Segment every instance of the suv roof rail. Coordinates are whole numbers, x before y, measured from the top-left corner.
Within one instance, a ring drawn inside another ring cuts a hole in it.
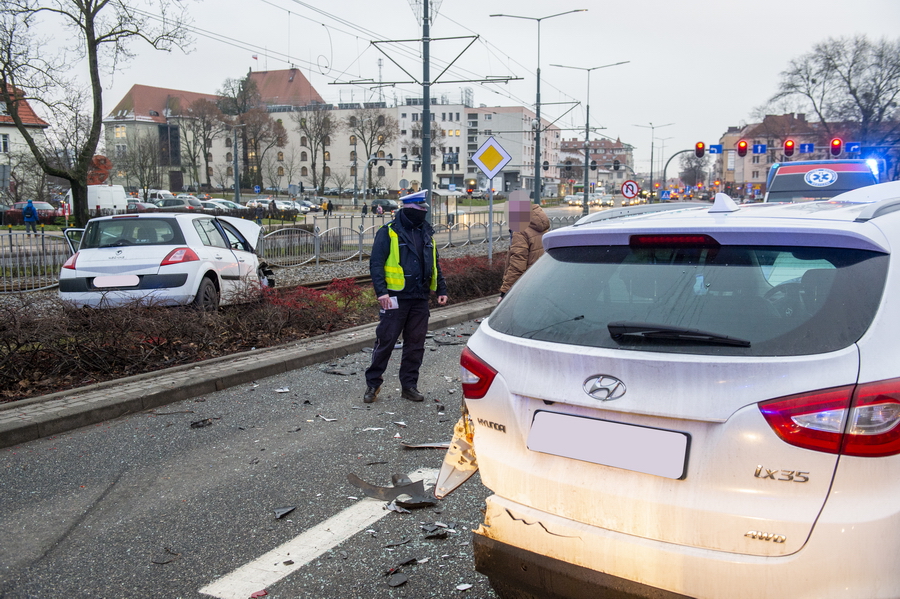
[[[900,198],[889,198],[871,204],[865,207],[854,222],[864,222],[892,212],[900,210]]]

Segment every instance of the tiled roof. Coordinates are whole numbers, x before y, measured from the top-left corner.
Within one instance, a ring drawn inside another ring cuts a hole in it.
[[[325,102],[298,68],[283,70],[250,72],[250,78],[256,83],[263,102],[268,105],[279,105],[302,106]]]
[[[35,112],[27,101],[23,99],[19,101],[18,111],[20,118],[25,126],[49,127],[49,124],[40,118]],[[0,115],[0,124],[4,124],[13,125],[13,121],[12,116],[2,114],[4,115]],[[21,93],[18,93],[17,96],[21,97]]]
[[[163,124],[167,122],[166,116],[180,113],[196,100],[202,98],[214,102],[218,99],[216,95],[147,86],[135,84],[113,109],[105,120],[116,121],[120,120],[154,122]]]

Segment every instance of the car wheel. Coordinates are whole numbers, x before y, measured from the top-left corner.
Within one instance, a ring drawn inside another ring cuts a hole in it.
[[[210,278],[204,277],[200,284],[192,305],[196,308],[206,311],[212,311],[218,309],[219,299],[219,295],[214,283]]]

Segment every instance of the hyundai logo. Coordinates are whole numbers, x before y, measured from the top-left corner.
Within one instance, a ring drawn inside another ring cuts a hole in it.
[[[620,398],[626,393],[626,386],[621,380],[609,375],[594,375],[584,381],[583,388],[588,395],[593,398],[602,401],[612,401]]]

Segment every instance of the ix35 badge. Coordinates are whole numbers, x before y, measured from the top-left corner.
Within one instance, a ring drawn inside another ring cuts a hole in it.
[[[602,401],[612,401],[620,398],[626,393],[626,386],[621,380],[609,375],[594,375],[585,380],[583,384],[583,388],[588,395],[593,398]]]

